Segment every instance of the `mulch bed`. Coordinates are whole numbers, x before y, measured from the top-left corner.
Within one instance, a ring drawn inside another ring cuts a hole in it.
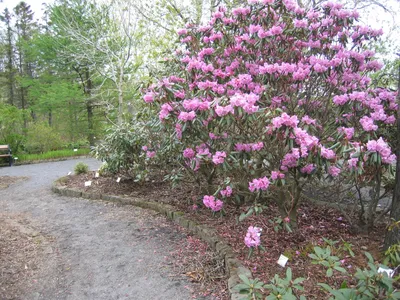
[[[269,222],[279,215],[276,207],[271,206],[263,210],[261,214],[251,216],[239,223],[238,216],[247,210],[246,206],[239,208],[227,205],[223,208],[227,214],[223,216],[217,215],[213,216],[211,212],[201,204],[201,195],[196,194],[197,190],[187,183],[172,189],[169,183],[163,181],[164,174],[160,171],[148,181],[143,183],[136,183],[132,180],[124,179],[117,182],[117,177],[104,177],[94,178],[94,172],[87,174],[69,176],[67,181],[63,183],[69,187],[96,193],[135,197],[169,204],[186,213],[188,217],[215,229],[224,240],[231,246],[238,257],[252,272],[254,276],[267,283],[277,273],[283,278],[287,269],[276,264],[281,253],[290,258],[286,266],[292,268],[294,277],[302,277],[306,279],[303,284],[305,290],[303,294],[310,299],[328,299],[327,293],[320,288],[316,283],[326,283],[338,288],[345,278],[350,286],[355,283],[338,271],[334,271],[334,275],[329,278],[325,276],[326,269],[318,265],[311,264],[311,260],[307,255],[313,251],[314,246],[326,247],[327,245],[323,238],[337,241],[339,246],[345,241],[351,243],[355,256],[351,257],[347,252],[338,250],[336,251],[342,260],[342,265],[349,273],[354,274],[357,268],[363,268],[367,261],[364,252],[369,251],[377,261],[382,262],[381,247],[383,241],[385,229],[385,224],[378,225],[370,235],[360,234],[354,234],[340,212],[327,206],[304,203],[298,211],[298,219],[299,229],[294,233],[289,233],[283,230],[276,232],[273,225]],[[249,226],[262,227],[262,244],[266,251],[254,254],[248,259],[248,249],[244,243],[244,238]],[[92,185],[84,188],[84,181],[92,180]]]
[[[6,213],[0,212],[0,299],[4,300],[13,299],[24,299],[31,286],[36,283],[32,280],[41,270],[47,255],[44,246],[48,244],[49,239],[40,234],[32,227],[30,223],[24,215]]]

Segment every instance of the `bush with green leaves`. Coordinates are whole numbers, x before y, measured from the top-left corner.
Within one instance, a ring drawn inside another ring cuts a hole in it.
[[[81,174],[85,174],[88,173],[89,169],[88,165],[82,162],[78,162],[80,163],[77,163],[74,169],[75,174],[77,175]]]
[[[14,106],[2,103],[0,103],[0,144],[10,145],[10,147],[14,155],[20,151],[20,146],[24,143],[25,139],[23,132],[23,115],[21,110]]]
[[[276,274],[269,284],[265,284],[258,279],[250,279],[243,275],[239,275],[243,283],[240,284],[235,287],[236,290],[239,290],[240,294],[243,294],[247,296],[247,299],[263,299],[263,295],[262,290],[269,290],[269,295],[264,299],[269,300],[276,300],[280,299],[287,300],[294,300],[298,299],[302,300],[306,298],[300,294],[297,298],[298,291],[303,291],[304,289],[300,284],[306,279],[302,278],[297,278],[293,280],[291,268],[287,268],[286,273],[286,277],[282,278]]]
[[[339,257],[332,255],[331,256],[332,251],[330,246],[323,248],[317,246],[315,247],[314,248],[314,253],[309,254],[309,256],[312,260],[312,264],[319,264],[327,268],[326,276],[330,278],[333,274],[334,269],[335,270],[344,273],[348,272],[341,266],[341,265]]]
[[[51,127],[45,123],[37,123],[30,126],[27,133],[27,139],[25,145],[24,144],[25,151],[31,154],[38,153],[42,153],[63,148],[64,143],[59,134]]]
[[[348,274],[344,268],[340,269],[337,268],[337,260],[331,256],[330,245],[324,249],[315,246],[315,255],[309,255],[315,262],[328,268],[332,274],[334,269],[340,271],[348,276],[349,279],[353,277],[357,280],[357,285],[349,287],[345,280],[338,290],[325,283],[319,283],[318,285],[331,294],[330,300],[361,300],[384,299],[392,300],[396,299],[400,299],[400,292],[393,285],[395,280],[388,276],[387,272],[378,272],[378,268],[388,269],[387,266],[375,263],[373,258],[369,252],[364,252],[368,260],[367,267],[363,269],[357,268],[355,275]],[[293,279],[290,266],[286,271],[286,278],[281,278],[276,274],[270,283],[266,284],[258,279],[252,279],[242,275],[238,276],[243,281],[234,288],[249,299],[255,300],[260,299],[306,300],[305,296],[297,294],[304,289],[300,284],[306,279],[302,278]]]
[[[400,244],[394,244],[387,249],[384,254],[385,258],[384,260],[384,264],[397,268],[400,267]]]
[[[148,161],[152,158],[153,147],[145,129],[145,124],[139,122],[134,124],[126,123],[116,125],[109,129],[103,141],[92,150],[96,158],[106,163],[103,168],[102,172],[109,172],[113,174],[120,173],[136,179],[139,181],[146,179]]]

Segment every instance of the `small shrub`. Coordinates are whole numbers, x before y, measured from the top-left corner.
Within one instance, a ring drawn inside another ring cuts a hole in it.
[[[45,123],[38,123],[33,125],[28,129],[27,136],[27,140],[25,144],[25,151],[31,154],[34,153],[42,153],[62,148],[63,142],[61,138],[56,131]]]
[[[387,249],[384,254],[385,258],[384,260],[384,264],[392,267],[396,267],[400,265],[400,244],[394,244]]]
[[[89,168],[87,164],[80,162],[75,166],[74,171],[76,175],[82,174],[86,174],[88,172]]]
[[[104,176],[108,174],[106,173],[109,173],[108,166],[107,162],[103,162],[99,169],[99,174],[100,176]]]

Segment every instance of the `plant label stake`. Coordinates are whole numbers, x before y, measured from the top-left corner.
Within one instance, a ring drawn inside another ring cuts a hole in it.
[[[288,260],[288,257],[285,256],[281,254],[277,262],[280,266],[285,267],[286,264]]]
[[[91,186],[92,181],[91,183],[91,181],[86,181],[85,183],[85,187]]]
[[[99,177],[99,173],[97,171],[95,174],[95,178],[98,178]]]
[[[71,175],[71,171],[69,172],[68,173],[67,175],[69,175],[67,176]]]
[[[119,176],[116,181],[118,184],[120,182],[121,178]]]
[[[379,267],[377,271],[379,273],[385,273],[390,277],[392,278],[394,273],[394,270],[392,269]]]

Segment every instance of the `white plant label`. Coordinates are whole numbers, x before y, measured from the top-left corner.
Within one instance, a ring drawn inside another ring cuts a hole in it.
[[[99,173],[97,171],[95,174],[95,178],[98,178],[99,177]]]
[[[79,150],[77,149],[72,150],[75,152],[76,152]]]
[[[92,181],[91,183],[91,181],[86,181],[85,183],[85,187],[91,186]]]
[[[69,175],[67,176],[71,175],[71,171],[69,172],[68,173],[67,175]]]
[[[121,178],[119,176],[116,181],[118,184],[120,182]]]
[[[380,267],[379,267],[377,271],[378,273],[382,273],[385,272],[389,277],[393,277],[394,271],[393,269],[388,269]]]
[[[18,160],[18,157],[14,157],[14,160]]]
[[[285,256],[281,254],[277,262],[280,266],[285,267],[286,264],[288,260],[288,257]]]

